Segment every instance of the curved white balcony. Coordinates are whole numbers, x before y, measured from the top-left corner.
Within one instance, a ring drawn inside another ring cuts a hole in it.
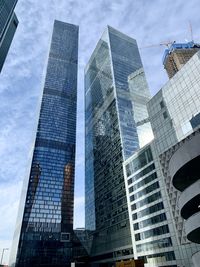
[[[199,243],[200,245],[200,212],[199,212],[195,214],[190,217],[185,223],[185,229],[188,240],[192,241],[190,242]]]
[[[200,211],[199,207],[200,203],[200,179],[194,183],[183,191],[180,196],[178,204],[179,208],[181,212],[181,216],[185,219],[186,219],[195,213],[199,211],[198,210]]]
[[[199,267],[200,259],[200,251],[196,252],[194,255],[193,253],[192,259],[194,266],[195,267]]]
[[[200,144],[200,134],[198,134],[189,139],[184,140],[180,146],[174,153],[170,160],[169,165],[169,170],[173,185],[179,190],[182,191],[189,186],[198,179],[196,177],[198,174],[198,170],[200,151],[200,146],[196,144]]]

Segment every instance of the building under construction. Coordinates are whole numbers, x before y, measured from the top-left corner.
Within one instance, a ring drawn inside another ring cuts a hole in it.
[[[192,40],[191,42],[185,43],[175,43],[171,44],[170,48],[166,49],[163,58],[163,63],[164,67],[166,70],[169,77],[170,78],[172,78],[182,67],[200,48],[200,44],[194,43]]]

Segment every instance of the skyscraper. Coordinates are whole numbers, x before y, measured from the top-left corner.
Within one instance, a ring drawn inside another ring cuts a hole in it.
[[[167,48],[164,53],[163,62],[164,67],[166,70],[169,78],[172,78],[188,61],[200,48],[200,44],[194,43],[192,40],[191,42],[185,43],[173,43],[168,50]]]
[[[85,166],[86,170],[85,174],[86,212],[86,230],[93,231],[93,245],[91,251],[91,260],[94,262],[113,262],[119,259],[133,258],[130,230],[129,223],[124,179],[122,162],[139,148],[139,141],[134,112],[143,112],[144,103],[149,97],[147,85],[144,81],[142,87],[139,82],[145,80],[145,78],[136,41],[133,39],[108,26],[99,41],[85,69],[85,111],[86,135]],[[143,91],[145,100],[138,103],[136,111],[133,104],[137,102],[137,97],[142,98],[139,94],[132,94],[136,88]],[[128,83],[128,77],[138,82],[138,87]],[[135,116],[141,120],[146,118],[146,113],[144,110],[144,116]]]
[[[198,211],[198,202],[199,196],[195,199],[195,193],[199,194],[198,185],[198,158],[192,162],[192,158],[199,153],[199,131],[190,135],[196,128],[200,126],[200,95],[199,90],[200,82],[199,78],[200,66],[200,52],[197,52],[161,89],[147,104],[149,116],[154,135],[154,139],[151,143],[140,149],[124,162],[124,166],[127,196],[129,211],[130,224],[134,254],[135,258],[144,259],[145,263],[145,267],[171,266],[194,266],[192,262],[192,255],[199,264],[198,258],[200,249],[199,245],[189,242],[189,240],[193,241],[190,234],[195,229],[195,235],[199,234],[199,222],[195,225],[191,220],[199,220],[199,214],[193,215]],[[178,188],[176,178],[183,184],[183,188]],[[188,220],[184,226],[184,220],[180,217],[180,212],[184,214],[183,218]],[[196,182],[192,189],[192,182]],[[187,229],[188,224],[193,227]],[[191,185],[190,188],[186,189],[187,185]],[[177,189],[184,192],[181,194]],[[173,182],[177,190],[172,185]],[[188,240],[186,235],[189,233]],[[172,172],[170,175],[170,166]]]
[[[17,1],[18,0],[1,0],[0,3],[0,73],[4,63],[10,46],[16,30],[18,25],[18,20],[14,12],[14,9],[16,5]]]
[[[10,260],[10,266],[22,267],[47,266],[54,266],[59,267],[70,266],[72,255],[73,227],[73,209],[74,187],[75,148],[76,128],[77,79],[78,43],[78,26],[58,21],[55,21],[54,26],[50,51],[49,56],[42,100],[36,137],[29,178],[25,180],[14,239]]]

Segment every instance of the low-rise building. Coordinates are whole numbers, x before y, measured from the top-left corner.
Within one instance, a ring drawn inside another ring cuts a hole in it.
[[[145,267],[153,267],[168,266],[172,267],[183,266],[190,266],[190,261],[188,255],[183,255],[182,247],[179,241],[178,236],[171,211],[171,208],[165,188],[165,185],[158,156],[156,150],[155,143],[153,142],[141,149],[124,162],[124,168],[126,188],[131,233],[134,255],[135,259],[143,259],[145,263]]]
[[[180,193],[177,205],[180,212],[180,216],[184,219],[185,230],[186,236],[188,240],[195,243],[200,244],[200,178],[199,174],[200,154],[200,128],[186,138],[179,142],[161,155],[160,158],[163,165],[163,172],[167,180],[171,179],[171,183]],[[200,257],[200,250],[192,255],[193,262],[195,267],[199,267]]]

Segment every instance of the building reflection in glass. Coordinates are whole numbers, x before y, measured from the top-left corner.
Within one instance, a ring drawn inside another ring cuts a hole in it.
[[[133,254],[129,223],[127,203],[122,162],[135,152],[139,147],[139,141],[137,127],[134,115],[136,111],[134,104],[137,102],[139,109],[143,104],[147,98],[145,93],[145,100],[141,99],[140,103],[135,99],[132,91],[136,89],[145,92],[148,90],[143,73],[141,79],[137,78],[131,81],[135,86],[128,84],[128,77],[142,69],[142,65],[136,41],[124,34],[108,26],[99,41],[85,69],[85,123],[86,127],[85,134],[85,194],[86,230],[94,236],[90,253],[93,262],[114,262],[117,260],[133,258]],[[136,119],[146,119],[147,115],[145,110],[141,108],[141,116]]]
[[[77,80],[78,37],[78,27],[71,24],[55,21],[47,68],[47,72],[44,87],[33,155],[30,174],[26,186],[24,186],[17,224],[16,231],[14,237],[10,260],[10,266],[23,267],[46,266],[63,267],[69,266],[72,258],[73,234],[73,211],[74,177],[76,125]]]

